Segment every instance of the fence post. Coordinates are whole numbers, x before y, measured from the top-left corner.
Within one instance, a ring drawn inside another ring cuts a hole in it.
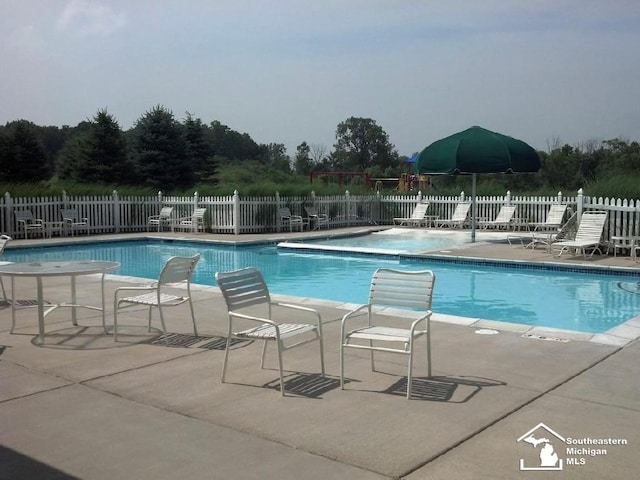
[[[64,208],[69,208],[69,203],[68,196],[66,190],[63,190],[62,193],[62,203]]]
[[[351,222],[351,215],[350,217],[351,209],[351,204],[350,193],[347,189],[345,192],[345,196],[346,214],[347,226],[350,226]]]
[[[277,232],[281,232],[282,226],[282,220],[279,211],[281,207],[281,203],[280,195],[278,191],[275,192],[276,215],[276,228]]]
[[[10,193],[6,191],[5,195],[5,231],[10,233],[11,237],[16,237],[15,232],[13,228],[12,215],[13,217],[13,202]]]
[[[511,205],[511,193],[509,190],[506,192],[506,196],[505,201],[506,205]]]
[[[315,191],[311,191],[311,197],[312,205],[315,206],[316,206],[316,196]]]
[[[584,189],[580,188],[577,193],[578,193],[577,198],[577,219],[579,223],[580,221],[582,216],[584,205],[584,199],[583,190]]]
[[[113,213],[114,229],[114,233],[120,233],[121,224],[120,217],[120,205],[118,192],[114,189],[112,193],[112,203]]]
[[[193,205],[194,211],[195,213],[195,209],[198,208],[199,202],[199,195],[197,191],[194,192]]]
[[[560,190],[557,194],[557,203],[562,203],[562,193]]]
[[[240,231],[240,209],[239,194],[237,190],[234,190],[233,197],[233,217],[232,222],[234,235],[239,235]]]
[[[417,193],[417,203],[421,203],[422,201],[422,192],[419,190]]]

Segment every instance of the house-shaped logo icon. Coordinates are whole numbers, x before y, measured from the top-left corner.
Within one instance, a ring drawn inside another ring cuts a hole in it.
[[[519,466],[521,471],[547,471],[552,470],[559,471],[563,469],[563,460],[559,458],[554,447],[554,442],[559,443],[559,442],[566,443],[565,438],[543,423],[540,423],[531,429],[518,438],[516,442],[523,442],[529,445],[538,451],[539,462],[538,466],[525,466],[525,460],[521,457]]]

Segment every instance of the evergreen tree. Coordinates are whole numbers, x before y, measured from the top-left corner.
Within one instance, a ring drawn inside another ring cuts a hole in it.
[[[135,159],[136,167],[142,183],[167,191],[177,188],[191,187],[194,183],[194,172],[193,165],[188,161],[186,141],[183,127],[175,119],[172,112],[159,105],[149,111],[136,122],[134,134],[133,154]]]
[[[88,182],[129,184],[133,183],[124,137],[116,120],[104,110],[97,113],[86,132],[75,138],[61,154],[58,164],[58,173],[60,177],[82,182]]]
[[[207,128],[200,119],[194,119],[192,115],[187,112],[187,117],[184,123],[186,144],[186,154],[188,161],[193,167],[195,180],[198,182],[217,183],[216,175],[217,173],[217,161],[213,154],[212,147],[207,141],[206,135]]]
[[[46,153],[35,132],[35,125],[30,122],[24,120],[20,120],[12,123],[9,129],[8,143],[5,147],[8,158],[4,166],[5,171],[3,177],[7,181],[28,182],[48,179],[50,174],[48,166]]]

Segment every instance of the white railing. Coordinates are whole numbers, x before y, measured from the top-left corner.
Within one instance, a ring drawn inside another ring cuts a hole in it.
[[[15,220],[14,211],[28,209],[36,217],[46,222],[61,221],[60,210],[65,207],[78,209],[79,216],[89,218],[89,234],[139,232],[147,230],[147,218],[158,213],[163,206],[173,206],[176,217],[188,216],[197,207],[207,207],[205,225],[208,232],[236,234],[275,232],[281,230],[277,213],[279,208],[288,206],[293,214],[305,216],[304,205],[314,205],[319,212],[329,214],[329,228],[365,224],[389,225],[395,217],[409,217],[418,202],[430,202],[429,214],[449,219],[458,202],[472,200],[463,192],[457,196],[421,195],[408,196],[375,194],[360,196],[351,195],[347,190],[344,195],[328,196],[317,196],[312,192],[309,196],[282,197],[276,192],[275,196],[253,197],[242,197],[236,192],[230,196],[200,196],[197,192],[191,197],[164,196],[160,191],[157,196],[121,196],[115,191],[110,196],[69,196],[64,191],[60,197],[13,197],[7,192],[0,200],[0,231],[16,238],[25,237]],[[516,221],[522,225],[544,221],[551,203],[564,203],[580,215],[585,210],[603,210],[609,213],[606,238],[613,236],[640,236],[640,200],[613,199],[587,197],[580,189],[576,196],[568,197],[561,194],[546,197],[514,196],[508,191],[505,196],[480,196],[476,198],[477,219],[494,219],[503,204],[517,205]]]

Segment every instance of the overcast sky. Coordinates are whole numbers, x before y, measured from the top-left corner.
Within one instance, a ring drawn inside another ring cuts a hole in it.
[[[351,116],[370,118],[385,130],[400,155],[410,155],[440,138],[475,125],[516,137],[543,151],[558,140],[572,145],[617,137],[640,142],[640,0],[406,0],[110,0],[0,0],[0,124],[23,118],[39,125],[74,126],[105,108],[127,130],[147,111],[160,104],[182,121],[188,111],[205,123],[217,120],[261,143],[284,143],[290,156],[302,141],[332,149],[337,125]]]

